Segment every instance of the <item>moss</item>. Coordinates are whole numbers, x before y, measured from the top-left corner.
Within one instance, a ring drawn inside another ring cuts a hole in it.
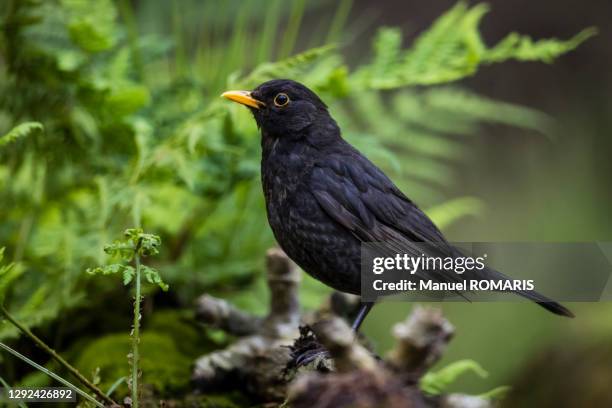
[[[154,395],[161,398],[179,395],[184,392],[191,391],[190,382],[192,361],[197,357],[216,349],[220,346],[210,339],[197,325],[188,312],[181,310],[166,310],[157,310],[145,319],[141,336],[140,355],[140,368],[143,376],[141,383],[147,385]],[[100,388],[105,391],[119,378],[128,376],[130,372],[127,356],[131,351],[131,341],[126,332],[106,335],[96,339],[83,339],[77,342],[65,353],[69,358],[86,377],[91,378],[96,368],[100,368]],[[118,389],[115,395],[127,395],[127,386],[124,382]]]
[[[145,323],[145,329],[150,332],[163,333],[171,337],[179,351],[183,354],[192,358],[208,353],[218,348],[218,345],[211,340],[197,325],[193,319],[193,313],[190,311],[164,309],[154,312]]]
[[[189,395],[182,401],[176,403],[177,407],[188,407],[211,408],[241,408],[249,406],[253,406],[251,402],[247,400],[240,394],[228,392],[229,393],[217,394],[195,395]]]
[[[142,332],[140,347],[140,368],[143,374],[142,383],[150,386],[155,394],[161,396],[171,395],[187,390],[189,386],[191,359],[180,351],[170,335],[154,332]],[[129,336],[122,333],[104,336],[88,344],[80,354],[76,363],[77,368],[86,376],[91,377],[96,368],[100,368],[99,375],[101,380],[100,387],[106,391],[116,380],[129,374],[129,368],[127,356],[131,349]],[[118,395],[127,394],[127,387],[124,382],[117,391]]]

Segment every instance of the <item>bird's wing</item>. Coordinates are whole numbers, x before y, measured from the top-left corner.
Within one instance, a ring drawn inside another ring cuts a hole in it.
[[[405,253],[411,256],[418,256],[429,249],[433,249],[437,254],[427,253],[434,256],[461,256],[460,251],[450,245],[430,219],[390,181],[386,175],[366,158],[353,150],[350,155],[342,154],[327,156],[313,167],[310,180],[311,191],[324,212],[333,220],[348,230],[362,242],[384,242],[386,249],[396,253]],[[553,313],[573,317],[572,312],[556,302],[534,291],[516,291],[516,293],[534,301]],[[452,272],[428,270],[428,276],[442,282],[457,282],[462,280],[461,276]],[[495,270],[487,268],[480,272],[474,271],[478,279],[506,280],[510,278]],[[424,250],[420,242],[435,243],[435,246],[426,245]],[[465,294],[455,292],[466,299]],[[422,276],[417,270],[417,275]]]
[[[383,172],[363,156],[359,154],[350,156],[340,155],[328,156],[314,165],[310,179],[310,188],[319,203],[329,216],[350,230],[363,235],[359,237],[362,241],[385,238],[384,236],[376,236],[376,226],[386,226],[413,242],[447,242],[442,234],[428,217],[410,200],[401,192]]]
[[[385,174],[361,154],[355,152],[350,155],[330,155],[316,163],[312,170],[310,181],[310,190],[321,207],[329,217],[347,229],[362,242],[383,242],[387,248],[397,253],[405,253],[416,256],[432,251],[428,244],[425,249],[423,243],[434,243],[435,255],[450,256],[455,253],[453,247],[449,245],[441,233],[429,218],[393,184]],[[459,278],[445,274],[438,279],[445,281]]]

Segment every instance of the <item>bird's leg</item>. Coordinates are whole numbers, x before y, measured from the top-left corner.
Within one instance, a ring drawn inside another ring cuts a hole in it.
[[[358,332],[360,327],[368,314],[374,305],[374,302],[362,302],[360,308],[356,317],[352,325],[352,330],[356,333]]]
[[[323,360],[329,358],[329,352],[313,338],[313,342],[307,347],[295,354],[293,364],[297,367],[306,365],[318,359]],[[357,315],[351,327],[353,331],[356,335],[364,320],[374,305],[374,302],[362,302]]]
[[[294,367],[297,368],[307,365],[316,360],[323,361],[329,357],[328,351],[320,344],[310,326],[300,326],[300,337],[295,340],[294,344],[290,347],[291,351],[291,360],[287,365],[288,368]]]

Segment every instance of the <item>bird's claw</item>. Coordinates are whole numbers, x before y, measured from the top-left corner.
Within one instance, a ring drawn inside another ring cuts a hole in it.
[[[314,349],[308,350],[301,354],[295,358],[295,366],[298,367],[305,366],[317,360],[321,360],[330,359],[330,354],[325,348],[321,347]]]

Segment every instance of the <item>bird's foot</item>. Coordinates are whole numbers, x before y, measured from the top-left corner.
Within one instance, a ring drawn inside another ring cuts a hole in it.
[[[303,353],[295,357],[294,361],[297,368],[308,365],[316,361],[322,361],[331,358],[329,353],[324,347],[316,348],[304,351]]]
[[[314,365],[314,368],[318,370],[328,371],[330,367],[329,363],[331,358],[329,353],[318,341],[309,326],[302,326],[300,329],[300,336],[290,348],[291,352],[291,359],[287,365],[286,370],[299,368],[308,365]]]

